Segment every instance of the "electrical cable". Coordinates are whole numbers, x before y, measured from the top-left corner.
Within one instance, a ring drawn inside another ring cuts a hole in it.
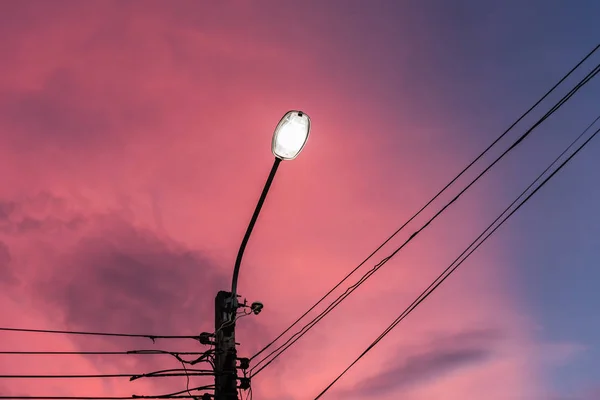
[[[176,392],[166,395],[167,396],[179,395],[184,393],[188,393],[191,397],[195,399],[199,399],[199,397],[194,395],[192,395],[191,391],[204,390],[214,387],[214,385],[209,385],[201,386],[193,388],[190,388],[190,374],[188,373],[188,369],[186,368],[185,363],[181,362],[182,366],[185,372],[186,380],[186,389],[181,391]]]
[[[214,389],[215,385],[211,384],[212,385],[197,386],[199,387],[191,388],[187,388],[184,390],[167,394],[161,396],[173,397],[171,396],[177,396],[185,393],[188,392],[190,397],[195,399],[199,399],[198,395],[193,395],[189,392],[193,391],[208,390]]]
[[[544,100],[579,67],[600,48],[599,43],[565,75],[532,106],[514,122],[482,152],[474,159],[436,194],[423,206],[362,261],[331,289],[326,293],[312,306],[281,333],[250,358],[252,360],[270,347],[294,327],[338,288],[390,241],[411,222],[417,217],[452,185],[493,147],[503,138],[522,120]]]
[[[152,396],[135,395],[127,397],[123,396],[105,397],[83,396],[78,397],[76,396],[0,396],[0,400],[122,400],[145,399],[186,399],[193,398],[187,395],[177,396],[166,396],[162,395],[158,396]]]
[[[52,375],[0,375],[0,379],[75,379],[80,378],[84,379],[91,378],[128,378],[132,380],[138,379],[144,377],[166,377],[185,376],[185,373],[172,373],[156,374],[153,373],[149,374],[96,374]],[[198,370],[198,372],[188,372],[192,376],[210,376],[214,375],[214,371],[202,371]]]
[[[251,382],[249,381],[250,384],[249,385],[247,389],[245,389],[246,393],[246,400],[247,400],[250,398],[251,394]],[[248,377],[246,369],[242,369],[243,375],[243,380],[248,379]],[[239,398],[240,400],[244,398],[242,389],[240,386],[239,391]]]
[[[180,359],[179,360],[191,365],[194,365],[201,362],[207,362],[211,365],[213,369],[215,368],[214,361],[214,356],[215,350],[211,348],[198,358],[194,360],[189,361]]]
[[[0,327],[0,331],[20,332],[29,333],[61,334],[72,335],[106,336],[117,337],[146,338],[155,342],[156,339],[188,339],[199,340],[200,336],[184,335],[158,335],[136,334],[117,333],[99,332],[72,331],[62,330],[49,330],[39,329],[17,328]]]
[[[173,357],[182,364],[187,364],[194,365],[203,362],[209,363],[214,370],[214,363],[210,357],[213,351],[209,350],[204,352],[177,352],[161,350],[150,350],[113,351],[41,351],[0,351],[0,355],[70,355],[169,355]],[[201,355],[194,360],[187,360],[180,357],[187,355]]]
[[[212,336],[216,336],[217,333],[221,330],[226,327],[231,326],[237,322],[240,319],[247,316],[252,315],[252,312],[249,312],[245,310],[241,312],[237,313],[233,320],[231,321],[224,321],[220,327],[213,333],[212,332]]]
[[[234,325],[239,319],[247,316],[252,315],[252,312],[248,312],[244,310],[240,312],[237,312],[233,320],[228,321],[224,321],[219,328],[215,330],[216,331],[210,335],[215,338],[217,335],[223,328]],[[206,357],[206,361],[211,365],[214,371],[216,371],[215,362],[214,357],[212,360],[209,356],[217,351],[212,347],[213,345],[211,344],[208,351],[202,356],[196,360],[189,363],[193,365],[203,360],[204,357]],[[187,380],[189,386],[189,377]]]
[[[578,137],[575,141],[570,144],[568,148],[564,151],[519,195],[458,257],[435,279],[433,283],[420,294],[399,316],[364,351],[313,400],[318,400],[346,373],[363,357],[374,347],[437,288],[475,251],[509,219],[518,210],[545,185],[587,145],[600,131],[600,127],[550,174],[509,213],[504,215],[538,182],[560,159],[600,118],[599,116]],[[500,221],[492,230],[492,228],[500,219]]]
[[[192,395],[190,391],[190,376],[188,373],[188,371],[184,362],[181,362],[181,364],[184,370],[186,379],[186,390],[183,392],[187,392],[191,397]]]
[[[159,350],[134,350],[132,351],[0,351],[0,355],[203,355],[205,352],[174,352]]]
[[[580,89],[592,79],[600,72],[600,63],[587,74],[587,75],[541,118],[486,168],[479,174],[451,200],[443,207],[420,228],[411,235],[405,242],[363,275],[358,281],[346,289],[346,291],[339,296],[323,311],[314,318],[285,342],[260,360],[251,368],[251,376],[254,376],[260,372],[302,337],[323,318],[334,309],[353,292],[392,258],[435,220],[440,215],[454,203],[487,172],[511,151],[519,145],[524,139],[563,105]],[[252,371],[258,368],[257,372]],[[264,362],[264,366],[259,367]]]
[[[168,369],[155,371],[148,373],[136,375],[132,375],[130,378],[130,382],[141,378],[150,377],[179,376],[188,376],[186,375],[195,376],[201,376],[214,375],[214,371],[194,369],[189,369],[186,368],[182,369]],[[180,375],[172,375],[172,373],[182,374]]]
[[[190,386],[190,375],[188,374],[188,370],[185,364],[195,365],[200,362],[204,361],[210,364],[212,368],[213,372],[215,372],[215,366],[214,362],[211,358],[212,353],[215,351],[211,349],[202,354],[200,357],[195,360],[187,361],[182,359],[178,357],[176,358],[180,361],[186,376],[186,390],[173,394],[179,394],[187,392],[189,395],[194,396],[191,394],[191,390],[200,390],[205,387],[201,387],[190,389],[189,384]],[[197,399],[197,395],[192,398]]]

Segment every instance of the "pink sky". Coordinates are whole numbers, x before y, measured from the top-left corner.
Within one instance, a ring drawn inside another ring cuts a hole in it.
[[[331,23],[325,14],[314,15],[300,6],[298,22],[287,18],[297,6],[255,7],[249,2],[198,6],[191,2],[38,2],[0,6],[12,17],[1,17],[0,110],[0,239],[8,255],[0,266],[0,326],[141,333],[195,334],[212,328],[212,299],[218,289],[228,289],[236,251],[271,164],[270,143],[273,127],[287,109],[302,109],[311,116],[314,130],[300,157],[281,166],[247,250],[239,283],[240,294],[265,303],[264,313],[239,321],[240,355],[249,356],[290,323],[390,234],[445,182],[448,170],[457,172],[467,159],[450,136],[466,124],[461,120],[422,120],[418,115],[398,114],[397,105],[410,102],[399,95],[393,106],[377,98],[376,70],[364,70],[359,49],[348,44],[343,32],[360,23],[359,16],[346,16]],[[508,285],[510,254],[496,241],[403,323],[353,369],[326,398],[387,399],[533,399],[543,393],[542,364],[557,362],[578,350],[575,346],[540,344],[533,339],[537,324]],[[491,194],[478,189],[398,256],[253,382],[255,399],[307,399],[315,395],[355,358],[490,220],[482,215]],[[1,374],[140,372],[178,366],[168,358],[30,358],[0,357]],[[151,394],[185,387],[183,378],[145,383],[89,381],[1,382],[0,395],[108,395]],[[152,348],[150,341],[59,337],[2,333],[2,350],[98,350]],[[158,342],[155,347],[200,350],[199,344]],[[455,150],[443,151],[431,142],[444,135]],[[420,39],[403,38],[398,44],[416,52]],[[400,50],[395,59],[401,75],[410,68]],[[415,223],[392,243],[397,246],[420,225]],[[390,246],[373,261],[378,261],[394,247]],[[311,29],[303,29],[309,16]]]

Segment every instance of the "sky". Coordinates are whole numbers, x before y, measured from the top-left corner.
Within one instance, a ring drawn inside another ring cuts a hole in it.
[[[238,289],[243,298],[264,303],[264,311],[238,321],[239,355],[252,356],[290,324],[397,229],[600,41],[599,4],[593,0],[480,2],[476,0],[370,1],[191,1],[28,0],[0,2],[0,316],[0,327],[193,336],[214,329],[213,302],[217,291],[229,288],[236,252],[273,161],[270,147],[273,130],[284,112],[299,108],[312,117],[310,140],[298,158],[281,165],[245,253]],[[599,140],[594,140],[521,209],[450,278],[339,381],[323,399],[382,399],[595,400],[600,398],[600,324],[597,315],[600,248]],[[600,81],[594,79],[344,302],[251,382],[255,399],[310,400],[355,359],[454,258],[598,115]],[[0,354],[0,375],[141,373],[180,366],[170,355],[32,356]],[[1,380],[0,396],[119,396],[160,394],[185,389],[185,377],[154,379]],[[135,349],[203,351],[207,348],[192,340],[158,340],[0,332],[0,351],[123,351]],[[392,252],[600,61],[600,52],[531,114],[480,163],[366,264],[363,272]]]

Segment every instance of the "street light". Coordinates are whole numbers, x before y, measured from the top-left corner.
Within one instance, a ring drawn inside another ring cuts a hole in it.
[[[231,292],[219,291],[215,299],[215,331],[213,335],[207,334],[201,334],[201,343],[215,345],[215,400],[237,400],[237,353],[235,335],[236,312],[239,307],[237,300],[237,287],[239,272],[244,251],[247,244],[279,165],[282,160],[291,160],[297,157],[305,145],[310,131],[310,117],[301,111],[289,111],[281,119],[275,129],[272,142],[272,152],[275,157],[274,162],[249,224],[241,243],[234,266]],[[245,377],[240,380],[240,388],[248,388],[250,384],[250,379]],[[257,314],[263,306],[259,303],[254,303],[250,308]],[[209,336],[214,337],[214,342],[210,342]],[[244,366],[248,364],[250,360],[246,359]],[[247,368],[242,366],[240,358],[240,368]]]
[[[307,141],[310,130],[310,117],[301,111],[290,111],[284,115],[275,129],[272,141],[272,152],[276,158],[284,160],[290,160],[296,158],[303,148]]]
[[[244,251],[259,214],[279,165],[282,160],[291,160],[297,157],[304,147],[309,136],[311,124],[309,116],[303,112],[294,110],[286,113],[281,119],[275,129],[272,141],[272,152],[275,157],[274,163],[266,182],[258,202],[239,249],[236,260],[233,273],[231,294],[233,303],[235,303],[237,294],[237,287],[239,272]]]

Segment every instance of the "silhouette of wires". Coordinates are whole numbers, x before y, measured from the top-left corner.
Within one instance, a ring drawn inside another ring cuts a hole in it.
[[[333,301],[320,313],[293,335],[288,340],[265,356],[256,363],[250,371],[252,376],[254,376],[263,370],[295,343],[367,280],[421,233],[425,229],[454,203],[473,185],[511,151],[515,148],[540,125],[554,113],[563,105],[578,91],[600,72],[600,64],[598,64],[531,127],[515,141],[489,165],[481,172],[464,188],[429,219],[405,241],[390,254],[365,273],[359,280],[349,287]]]
[[[535,103],[515,121],[498,137],[484,150],[453,178],[423,206],[394,232],[353,269],[346,275],[314,304],[271,341],[250,358],[254,359],[273,345],[302,320],[346,281],[376,254],[411,222],[416,218],[438,198],[463,175],[478,161],[502,139],[522,120],[528,115],[577,69],[586,61],[600,48],[600,44],[598,44]]]
[[[197,387],[191,388],[187,388],[184,390],[179,391],[168,394],[163,395],[161,396],[166,396],[163,398],[173,398],[173,396],[178,396],[187,392],[192,398],[199,399],[203,396],[200,396],[191,394],[191,391],[212,390],[214,390],[215,386],[216,385],[212,384],[210,385],[199,386]]]
[[[213,373],[215,370],[215,365],[214,361],[213,356],[214,351],[212,350],[207,352],[197,359],[192,361],[180,360],[182,367],[184,371],[184,375],[186,376],[186,389],[180,392],[174,393],[175,394],[187,393],[192,396],[191,391],[196,390],[200,390],[207,387],[203,386],[190,389],[190,378],[192,375],[188,372],[192,371],[187,368],[185,364],[189,364],[193,365],[202,361],[207,362],[211,365]]]
[[[156,396],[149,396],[133,395],[129,397],[72,397],[42,396],[0,397],[0,399],[8,398],[15,399],[60,399],[123,399],[146,398],[179,398],[206,399],[200,395],[193,395],[191,392],[210,389],[213,385],[201,386],[190,388],[190,377],[199,376],[214,376],[214,350],[210,349],[202,352],[178,351],[171,351],[156,349],[142,349],[140,350],[116,351],[0,351],[0,355],[36,356],[81,355],[168,355],[173,357],[182,364],[183,369],[169,369],[139,374],[82,374],[40,375],[28,374],[0,375],[0,379],[95,379],[128,378],[132,381],[144,378],[160,378],[185,376],[187,381],[186,389],[178,392]],[[196,369],[190,369],[185,365],[195,365],[204,362],[210,364],[212,370]],[[196,356],[190,360],[189,356]],[[182,396],[185,392],[188,396]],[[17,328],[7,328],[12,330]],[[61,333],[65,331],[57,331]]]
[[[206,352],[176,352],[160,350],[132,350],[128,351],[0,351],[0,355],[49,355],[53,356],[60,355],[162,355],[181,356],[202,355]]]
[[[17,355],[21,356],[38,355],[50,355],[54,356],[59,355],[168,355],[173,357],[183,365],[187,364],[194,365],[203,362],[209,363],[214,370],[214,362],[213,357],[214,350],[209,350],[202,352],[169,351],[154,349],[149,349],[147,350],[113,351],[0,351],[0,355]],[[191,355],[200,356],[192,360],[185,359],[181,356],[193,356]]]
[[[76,331],[60,330],[31,329],[25,328],[0,327],[0,331],[15,332],[32,333],[53,334],[76,335],[101,336],[119,337],[138,338],[146,338],[155,342],[156,339],[187,339],[200,340],[200,336],[190,335],[160,335],[138,334],[119,333],[99,332]]]
[[[144,399],[185,399],[196,398],[196,396],[184,395],[176,395],[172,396],[168,395],[147,395],[149,396],[141,395],[133,395],[131,396],[104,396],[100,397],[90,396],[0,396],[1,400],[74,400],[121,400]]]
[[[512,216],[544,186],[587,145],[593,139],[600,133],[600,127],[559,165],[538,185],[528,194],[529,190],[539,181],[543,178],[546,173],[567,153],[600,118],[598,117],[537,177],[483,232],[432,282],[376,339],[356,358],[356,359],[333,380],[314,400],[318,400],[362,358],[371,350],[419,305],[428,297],[472,254],[488,239]],[[523,198],[519,204],[513,208],[514,205],[518,203],[521,198]]]
[[[16,374],[12,375],[0,375],[0,379],[73,379],[116,378],[129,378],[131,381],[143,378],[173,377],[180,376],[186,376],[186,372],[181,369],[172,369],[168,370],[163,370],[149,373],[135,374],[65,374],[47,375],[43,374],[35,375]],[[210,370],[195,370],[188,369],[187,373],[191,376],[210,376],[214,375],[214,371]]]

